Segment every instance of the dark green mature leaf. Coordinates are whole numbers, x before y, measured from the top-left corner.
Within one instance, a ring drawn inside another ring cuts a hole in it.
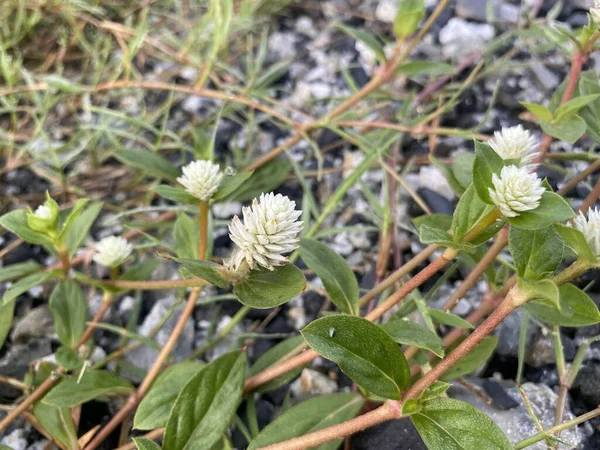
[[[10,212],[0,217],[0,225],[18,236],[26,242],[36,245],[52,245],[51,240],[44,234],[31,230],[28,224],[27,215],[27,211],[23,209],[19,209]]]
[[[225,288],[228,286],[228,282],[221,277],[220,271],[223,270],[223,266],[210,261],[194,259],[178,258],[168,257],[168,258],[180,264],[188,270],[194,275],[220,288]],[[166,257],[165,255],[158,255],[161,256]]]
[[[387,333],[379,327],[363,318],[344,315],[330,315],[314,321],[301,331],[309,346],[322,356],[336,363],[345,374],[358,384],[370,391],[385,398],[399,399],[401,391],[407,386],[410,380],[410,373],[407,361],[399,347]]]
[[[432,61],[420,60],[418,61],[410,61],[400,65],[397,71],[408,76],[408,77],[420,75],[429,75],[436,76],[455,73],[455,68],[450,64]]]
[[[577,115],[573,115],[557,123],[553,123],[542,121],[541,124],[542,129],[545,133],[558,139],[573,144],[586,132],[586,123],[582,118]]]
[[[386,57],[385,54],[384,49],[381,43],[376,37],[371,34],[360,29],[340,24],[337,24],[333,27],[338,29],[347,34],[356,40],[362,42],[374,52],[380,61],[385,61]]]
[[[492,179],[493,174],[499,175],[504,165],[502,158],[488,145],[475,141],[475,160],[473,168],[473,184],[480,199],[486,203],[493,204],[488,189],[493,188]]]
[[[454,248],[469,251],[474,248],[468,243],[456,243],[453,238],[447,231],[425,225],[419,226],[419,238],[421,243],[426,244],[436,244],[441,246]]]
[[[222,180],[217,191],[212,198],[214,200],[225,200],[234,193],[252,176],[254,172],[242,172],[235,175],[229,176],[225,176]]]
[[[412,220],[417,229],[424,225],[434,228],[446,231],[451,229],[452,223],[452,216],[445,214],[436,213],[428,215],[422,215]]]
[[[511,227],[509,234],[509,249],[514,261],[518,276],[525,279],[532,280],[537,280],[548,277],[553,274],[562,260],[564,247],[562,238],[553,226],[537,230],[527,230]]]
[[[167,422],[163,445],[163,450],[204,450],[209,449],[217,442],[228,427],[242,397],[246,368],[246,358],[245,354],[235,351],[225,354],[208,364],[189,380],[177,398]]]
[[[72,370],[80,367],[83,361],[79,357],[77,352],[73,348],[61,346],[55,351],[55,358],[58,365],[68,370]]]
[[[253,376],[273,365],[288,358],[296,352],[293,351],[300,346],[304,347],[305,343],[304,338],[299,335],[287,339],[281,342],[263,354],[252,366],[248,376]],[[277,389],[279,387],[286,384],[296,378],[305,366],[301,366],[282,375],[260,386],[256,391],[259,392],[265,392]]]
[[[60,275],[60,271],[50,271],[46,272],[40,272],[34,273],[23,278],[10,287],[3,295],[3,304],[6,304],[26,292],[30,289],[47,281],[56,278]]]
[[[170,162],[158,154],[153,152],[147,151],[130,150],[128,149],[122,148],[115,151],[114,155],[116,159],[125,164],[144,171],[150,175],[160,178],[164,178],[173,181],[180,175],[180,171]]]
[[[428,308],[428,312],[431,318],[436,322],[445,325],[469,329],[473,329],[473,325],[468,322],[460,317],[454,314],[437,309],[432,308]]]
[[[463,237],[483,218],[492,211],[493,207],[483,202],[479,197],[473,184],[471,184],[466,190],[460,199],[453,215],[452,229],[453,229],[455,240],[459,241]]]
[[[490,418],[472,406],[464,402],[448,398],[435,398],[424,403],[421,411],[411,416],[413,422],[425,444],[429,450],[472,450],[476,449],[495,450],[512,450],[512,445],[504,434]]]
[[[68,236],[72,233],[72,229],[84,210],[84,208],[88,202],[88,199],[77,199],[73,207],[69,210],[67,215],[62,225],[58,238],[58,242],[62,245],[66,245],[68,242]],[[78,240],[78,237],[74,237],[73,240],[74,242]],[[73,249],[72,252],[73,252],[77,249]],[[74,235],[77,235],[76,231]]]
[[[188,204],[199,204],[200,200],[190,194],[184,189],[180,187],[174,187],[167,185],[159,185],[153,190],[162,197],[177,203]]]
[[[197,259],[198,257],[199,242],[198,223],[194,220],[184,213],[179,213],[173,229],[173,238],[177,255],[181,258]]]
[[[50,297],[49,306],[54,319],[55,327],[56,332],[62,344],[68,347],[73,347],[85,331],[88,312],[87,301],[77,282],[70,280],[62,280],[57,284]]]
[[[133,427],[142,430],[149,430],[162,427],[166,425],[171,409],[175,402],[177,397],[187,382],[203,368],[204,364],[193,361],[184,361],[168,367],[156,380],[151,389],[141,402],[135,413]]]
[[[248,446],[248,450],[255,450],[276,443],[297,437],[335,425],[351,419],[357,415],[364,403],[364,399],[360,395],[353,393],[339,393],[320,396],[305,401],[287,410],[262,430]],[[336,450],[339,446],[342,439],[338,439],[313,448],[317,450]]]
[[[87,237],[92,226],[101,211],[103,206],[103,202],[94,202],[74,218],[72,223],[66,233],[65,238],[65,242],[70,256],[72,256],[81,245]]]
[[[440,379],[443,381],[449,381],[469,374],[484,364],[492,355],[498,343],[498,338],[491,336],[487,336],[471,351],[464,357],[451,367]]]
[[[359,311],[359,287],[355,276],[351,269],[343,258],[324,244],[312,239],[301,239],[300,255],[302,259],[309,268],[313,270],[323,283],[325,289],[332,301],[340,311],[348,314],[357,315]]]
[[[589,245],[586,240],[585,236],[578,230],[574,228],[560,224],[554,226],[563,239],[565,244],[569,247],[582,259],[589,261],[595,261],[596,258]]]
[[[80,379],[74,376],[68,376],[55,387],[44,397],[43,402],[58,407],[73,407],[82,404],[99,397],[107,395],[120,395],[129,394],[134,391],[133,385],[126,379],[104,370],[87,370]]]
[[[246,280],[235,285],[233,291],[234,294],[242,304],[259,309],[265,309],[274,307],[282,304],[290,300],[298,295],[306,289],[306,281],[303,272],[291,263],[285,266],[277,267],[273,272],[266,269],[258,269],[252,270]]]
[[[233,193],[228,198],[228,200],[236,200],[242,202],[250,201],[254,198],[258,197],[261,193],[273,191],[285,181],[290,173],[291,165],[283,159],[275,159],[262,166],[254,172],[252,176]]]
[[[571,284],[566,284],[559,287],[560,303],[560,311],[557,306],[551,304],[533,301],[526,305],[527,310],[543,321],[555,325],[569,327],[575,327],[592,325],[600,322],[600,312],[594,302],[585,292]]]
[[[10,302],[0,304],[0,349],[1,349],[11,329],[14,315],[15,300],[8,301]]]
[[[34,415],[46,432],[63,445],[70,450],[77,450],[80,448],[78,444],[76,429],[69,408],[60,408],[47,404],[43,399],[35,403],[34,408]]]
[[[444,343],[436,334],[427,328],[414,322],[405,320],[393,320],[380,326],[392,337],[395,342],[406,345],[413,345],[430,351],[440,357],[444,357]]]
[[[11,280],[25,276],[30,274],[33,272],[38,272],[41,268],[40,264],[34,261],[28,261],[26,262],[13,264],[0,268],[0,282]]]
[[[564,199],[555,193],[546,191],[542,195],[539,206],[533,210],[522,212],[519,216],[508,218],[509,223],[515,227],[531,230],[539,230],[550,226],[556,223],[565,221],[575,216],[574,211]]]
[[[153,441],[149,439],[145,438],[133,438],[133,440],[136,446],[137,450],[161,450],[161,447]]]

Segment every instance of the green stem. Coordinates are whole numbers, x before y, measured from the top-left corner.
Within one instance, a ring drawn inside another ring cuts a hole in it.
[[[578,259],[572,264],[560,273],[555,276],[553,280],[556,284],[561,285],[565,284],[573,280],[591,268],[591,264],[586,261]]]

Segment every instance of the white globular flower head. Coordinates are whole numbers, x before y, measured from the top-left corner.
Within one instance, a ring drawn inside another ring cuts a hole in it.
[[[303,212],[295,209],[295,202],[280,194],[263,193],[258,200],[254,199],[251,207],[243,207],[243,221],[236,215],[229,227],[230,237],[236,246],[230,259],[224,262],[228,270],[236,272],[246,263],[249,269],[254,269],[257,265],[273,271],[277,267],[285,264],[289,261],[284,255],[298,248],[299,239],[297,237],[301,230],[303,222],[297,220]]]
[[[52,217],[52,213],[51,208],[45,205],[41,205],[36,208],[34,215],[38,218],[45,220],[50,220]]]
[[[518,167],[513,165],[509,165],[502,168],[500,175],[492,174],[492,183],[495,189],[489,188],[489,193],[493,202],[500,210],[505,217],[514,217],[519,216],[522,212],[536,209],[539,206],[541,197],[545,190],[540,179],[534,173],[530,173],[526,167]]]
[[[597,25],[600,25],[600,0],[596,0],[594,5],[590,10],[590,14],[592,18]]]
[[[182,168],[183,175],[176,180],[183,185],[188,193],[197,198],[203,201],[208,201],[214,194],[217,190],[224,175],[220,170],[218,165],[206,160],[197,160]]]
[[[600,210],[596,208],[588,210],[587,217],[581,212],[569,225],[581,232],[584,236],[590,248],[596,257],[600,257]]]
[[[132,251],[132,246],[125,238],[114,236],[110,236],[103,239],[96,244],[96,252],[93,258],[95,262],[101,265],[109,267],[116,267],[123,263],[128,258]]]
[[[525,166],[531,164],[537,155],[537,144],[535,138],[526,130],[520,125],[512,127],[503,127],[500,132],[496,131],[492,139],[488,143],[493,150],[504,160],[517,160],[520,166]]]

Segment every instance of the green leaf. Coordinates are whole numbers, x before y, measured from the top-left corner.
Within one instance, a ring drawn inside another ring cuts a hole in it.
[[[261,193],[275,191],[287,178],[291,169],[291,165],[283,159],[275,159],[262,166],[254,172],[252,176],[233,193],[228,198],[229,201],[234,200],[242,202],[250,201],[254,198],[258,197]]]
[[[586,132],[586,124],[584,120],[577,115],[573,115],[557,123],[553,123],[542,121],[541,124],[542,129],[545,133],[558,139],[573,144]]]
[[[473,168],[473,184],[480,199],[489,204],[493,204],[488,189],[493,188],[492,179],[493,174],[499,175],[504,165],[502,158],[488,145],[475,141],[475,160]]]
[[[428,308],[428,312],[430,316],[435,322],[453,327],[456,327],[468,329],[472,329],[473,325],[460,317],[454,314],[437,309],[432,308]]]
[[[452,227],[454,234],[455,241],[460,241],[480,220],[486,216],[492,211],[493,207],[483,202],[479,197],[473,184],[471,184],[461,197],[454,212],[453,217]]]
[[[249,376],[253,376],[273,365],[281,361],[285,360],[292,355],[297,353],[293,351],[300,346],[304,346],[304,338],[299,335],[287,339],[281,342],[263,354],[252,366],[249,372]],[[305,366],[300,366],[260,386],[256,391],[263,392],[274,390],[286,384],[296,378]]]
[[[430,155],[429,158],[432,163],[442,172],[442,174],[446,179],[452,190],[457,196],[461,196],[465,192],[465,188],[461,184],[454,174],[453,170],[447,165],[441,161],[434,157]]]
[[[58,277],[60,273],[59,271],[51,271],[47,272],[42,272],[34,273],[23,278],[6,290],[3,297],[3,304],[6,304],[26,292],[30,289],[47,281]]]
[[[170,411],[175,402],[177,397],[187,382],[203,368],[204,364],[193,361],[184,361],[168,367],[159,376],[156,380],[151,389],[142,401],[136,411],[134,419],[133,428],[141,430],[150,430],[166,426]]]
[[[550,122],[553,118],[553,113],[548,108],[543,105],[525,102],[520,102],[520,104],[526,108],[535,116],[541,121]]]
[[[43,399],[34,404],[34,415],[43,428],[51,436],[70,450],[77,450],[80,448],[78,444],[76,429],[69,408],[58,408],[48,404]]]
[[[199,239],[198,226],[197,222],[184,213],[179,213],[173,229],[173,238],[177,255],[182,258],[198,259]]]
[[[81,365],[82,361],[80,360],[76,351],[70,347],[60,346],[55,353],[56,363],[67,370],[71,370],[75,369]]]
[[[440,396],[446,393],[446,392],[452,385],[448,383],[440,381],[435,381],[420,397],[420,401],[426,401]]]
[[[254,172],[242,172],[235,175],[229,176],[225,176],[222,180],[217,191],[212,198],[214,200],[227,200],[227,198],[233,194],[252,176]]]
[[[49,392],[43,400],[44,403],[58,407],[70,408],[87,402],[99,397],[107,395],[123,395],[132,393],[135,390],[132,384],[124,378],[104,370],[86,370],[79,380],[76,376],[68,376]]]
[[[504,434],[490,418],[472,406],[464,402],[448,398],[436,398],[424,403],[421,411],[411,416],[414,425],[429,450],[472,450],[476,449],[495,450],[512,450],[512,445]]]
[[[596,258],[589,245],[584,235],[578,230],[574,228],[560,224],[556,224],[555,227],[557,231],[561,236],[567,246],[574,250],[577,255],[584,260],[589,261],[595,261]]]
[[[462,377],[471,373],[475,370],[483,365],[493,354],[498,342],[498,338],[491,336],[487,336],[471,351],[444,373],[440,380],[447,381]]]
[[[337,308],[342,312],[353,315],[358,315],[359,311],[359,287],[355,276],[351,269],[343,258],[327,246],[316,240],[310,239],[301,239],[300,255],[302,259],[309,268],[314,271],[321,280],[327,293]]]
[[[419,229],[423,225],[429,226],[429,227],[446,231],[451,229],[452,223],[452,216],[446,214],[434,213],[432,214],[419,216],[413,220],[414,225]]]
[[[88,199],[78,199],[70,210],[62,226],[62,228],[58,237],[58,241],[61,245],[63,244],[67,245],[67,238],[71,231],[75,223],[82,213],[84,208],[88,201]]]
[[[530,281],[521,279],[517,279],[517,283],[519,288],[525,299],[533,301],[537,304],[545,304],[552,308],[556,308],[561,309],[559,289],[554,281],[547,279],[536,281]]]
[[[172,163],[165,159],[157,153],[147,151],[131,150],[123,148],[115,151],[114,154],[115,158],[121,162],[132,167],[142,170],[148,174],[159,178],[163,178],[174,181],[181,175],[179,169],[175,167]]]
[[[0,282],[4,282],[25,276],[30,274],[33,272],[38,272],[41,268],[40,264],[32,260],[26,262],[14,264],[0,268]]]
[[[526,305],[527,310],[544,322],[559,326],[570,327],[575,327],[592,325],[600,322],[600,313],[594,302],[585,292],[571,284],[566,284],[559,287],[559,292],[560,298],[559,302],[561,309],[554,305],[533,301]]]
[[[385,61],[386,58],[383,46],[377,38],[371,34],[360,29],[348,26],[341,24],[335,24],[334,27],[340,30],[348,35],[354,39],[363,43],[376,54],[377,58],[381,61]]]
[[[561,197],[555,193],[546,191],[542,195],[539,206],[533,210],[521,212],[519,216],[508,218],[509,223],[515,227],[531,230],[539,230],[550,226],[556,223],[565,221],[574,217],[574,212],[567,202]]]
[[[49,87],[58,91],[72,94],[84,92],[85,88],[75,83],[71,80],[58,75],[52,74],[54,75],[48,75],[44,77],[44,81]]]
[[[199,204],[200,200],[188,193],[185,189],[178,187],[174,187],[167,185],[158,185],[154,190],[157,194],[166,199],[172,201],[176,203],[189,204]]]
[[[50,297],[49,306],[54,319],[55,327],[56,332],[62,344],[68,347],[73,347],[85,331],[87,318],[88,314],[87,301],[78,284],[72,280],[62,280],[55,287]]]
[[[405,320],[393,320],[380,326],[393,338],[396,343],[407,345],[411,345],[428,350],[440,357],[444,357],[444,343],[436,334],[427,328],[414,322]]]
[[[323,395],[309,399],[287,410],[262,430],[248,446],[248,450],[254,450],[320,430],[349,420],[356,416],[364,404],[364,400],[360,395],[353,393],[336,393],[338,394]],[[342,440],[337,439],[313,448],[316,450],[337,450]]]
[[[65,232],[65,241],[70,257],[72,257],[75,252],[81,245],[87,237],[92,226],[101,211],[103,206],[103,202],[93,202],[82,212],[78,216],[74,218],[73,222]]]
[[[143,261],[139,262],[129,267],[120,277],[121,280],[134,281],[139,281],[148,280],[154,271],[158,266],[159,262],[156,258]]]
[[[14,315],[15,300],[8,301],[10,302],[0,304],[0,349],[1,349],[11,329]]]
[[[223,288],[228,287],[228,282],[221,277],[221,271],[223,270],[223,266],[206,260],[179,258],[168,257],[165,255],[159,254],[159,256],[166,257],[180,264],[188,270],[194,275],[218,287]]]
[[[138,437],[139,438],[134,438],[132,439],[134,442],[136,446],[137,450],[161,450],[160,446],[150,439],[146,438]]]
[[[410,61],[400,65],[397,71],[410,77],[412,76],[423,75],[438,76],[448,74],[453,74],[455,70],[454,66],[444,63],[432,61],[421,60],[417,61]]]
[[[311,323],[301,331],[309,346],[322,356],[336,363],[345,374],[358,384],[370,391],[385,398],[399,399],[401,391],[408,386],[410,379],[410,373],[408,364],[400,348],[384,330],[363,318],[344,315],[330,315],[317,320]]]
[[[465,190],[471,184],[473,177],[473,172],[475,157],[474,153],[462,153],[455,156],[452,161],[452,171],[456,179],[461,185]]]
[[[187,383],[177,398],[168,420],[164,437],[163,450],[204,450],[209,449],[220,440],[223,434],[228,427],[239,404],[242,396],[246,370],[246,355],[237,351],[225,354],[205,366],[194,376]]]
[[[276,267],[273,272],[263,268],[252,270],[246,280],[235,285],[233,291],[234,294],[242,304],[249,306],[253,308],[262,309],[272,308],[287,302],[304,291],[306,287],[306,281],[303,272],[293,264],[289,264],[284,266]]]
[[[419,239],[421,243],[426,244],[436,244],[447,247],[454,247],[455,242],[452,236],[448,232],[441,229],[435,228],[430,227],[426,225],[419,226]]]
[[[419,25],[425,14],[425,5],[424,0],[399,0],[397,13],[394,19],[393,28],[395,36],[399,39],[404,39],[410,36],[417,30]]]
[[[591,95],[583,95],[572,99],[562,104],[556,109],[554,113],[554,117],[556,121],[560,122],[576,113],[581,109],[586,106],[600,97],[600,94],[595,94]]]
[[[528,280],[537,280],[548,277],[554,273],[562,260],[564,247],[562,238],[553,226],[537,230],[527,230],[511,227],[509,233],[509,249],[514,261],[518,276]]]
[[[0,217],[0,225],[18,236],[26,242],[36,245],[52,245],[52,241],[44,234],[31,229],[28,224],[27,211],[22,209],[9,212]]]

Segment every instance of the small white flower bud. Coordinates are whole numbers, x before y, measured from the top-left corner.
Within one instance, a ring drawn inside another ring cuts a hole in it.
[[[193,162],[182,168],[183,175],[176,180],[184,186],[187,192],[193,196],[203,201],[208,201],[214,194],[217,190],[224,175],[220,170],[218,165],[206,160],[199,160]]]
[[[516,217],[522,212],[536,209],[539,206],[541,197],[545,190],[540,179],[534,173],[530,173],[526,167],[519,167],[512,165],[503,167],[499,177],[495,174],[492,175],[492,182],[494,189],[489,188],[490,196],[493,202],[500,210],[505,217]]]
[[[574,219],[572,223],[568,224],[582,233],[595,256],[600,257],[600,210],[596,208],[588,210],[587,217],[582,212]]]
[[[109,267],[115,267],[120,265],[128,258],[132,251],[132,246],[125,238],[114,236],[110,236],[103,239],[96,244],[96,252],[92,259],[98,264]]]
[[[517,160],[520,166],[525,166],[531,164],[537,155],[537,144],[535,138],[526,130],[520,125],[508,128],[504,126],[500,132],[496,131],[492,139],[488,143],[493,150],[504,160]]]
[[[589,11],[592,18],[596,24],[600,25],[600,0],[596,0],[596,1],[593,7]]]
[[[230,237],[237,246],[234,250],[230,259],[225,262],[225,266],[232,271],[237,271],[245,261],[251,270],[258,265],[273,271],[276,266],[285,265],[289,261],[284,255],[298,248],[298,240],[297,236],[301,231],[303,222],[298,220],[303,211],[295,210],[295,202],[290,200],[286,196],[262,193],[259,200],[254,199],[251,207],[243,207],[243,222],[236,215],[229,227]]]
[[[36,217],[44,220],[48,220],[52,219],[53,214],[52,213],[51,208],[45,205],[41,205],[39,206],[38,206],[34,213]]]

